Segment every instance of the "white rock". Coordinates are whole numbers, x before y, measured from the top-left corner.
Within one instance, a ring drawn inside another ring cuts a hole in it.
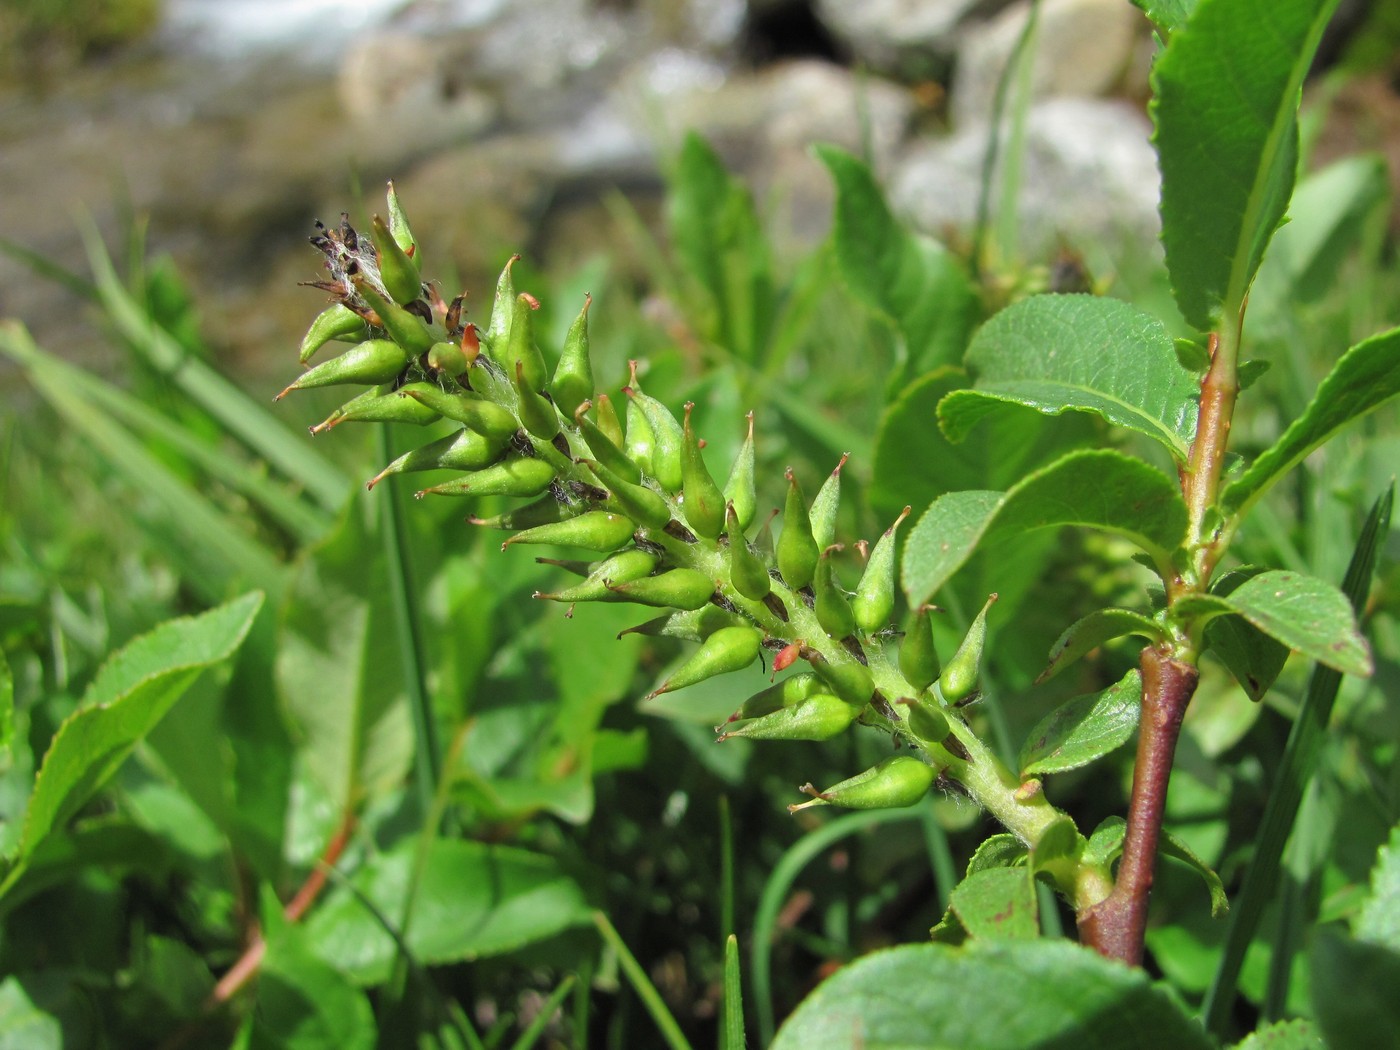
[[[901,52],[918,49],[951,50],[955,42],[954,35],[960,23],[976,9],[988,7],[984,0],[815,0],[816,15],[833,36],[851,48],[857,57],[874,68],[886,70],[897,65]]]

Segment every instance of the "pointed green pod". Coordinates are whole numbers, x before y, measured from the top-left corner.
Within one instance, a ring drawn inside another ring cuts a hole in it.
[[[470,366],[466,356],[458,344],[450,341],[439,341],[430,348],[428,354],[428,363],[432,368],[456,378],[466,373]]]
[[[555,478],[555,470],[542,460],[535,458],[519,458],[497,463],[458,479],[414,493],[417,499],[427,495],[480,496],[494,495],[527,498],[541,495]]]
[[[643,485],[628,483],[595,459],[581,461],[590,468],[607,489],[618,508],[640,525],[652,529],[664,529],[671,519],[670,507],[662,496]]]
[[[779,570],[788,586],[796,591],[811,584],[815,575],[820,552],[813,535],[807,508],[798,481],[790,467],[785,472],[789,485],[783,516],[784,524],[776,545],[776,553]]]
[[[376,214],[371,221],[371,237],[377,253],[381,282],[391,298],[400,305],[405,305],[419,298],[422,291],[421,279],[416,265],[394,238],[387,224]]]
[[[956,652],[943,669],[938,680],[939,689],[945,703],[954,704],[968,697],[977,686],[981,657],[986,639],[986,619],[988,611],[998,598],[998,594],[992,593],[976,617]]]
[[[474,525],[512,531],[517,531],[559,521],[564,518],[566,507],[552,494],[548,494],[529,504],[486,518],[470,515],[466,518],[467,522]]]
[[[868,668],[852,658],[831,662],[817,655],[810,660],[812,668],[827,684],[833,693],[849,703],[862,707],[868,703],[875,691],[874,680]]]
[[[320,312],[313,321],[302,341],[299,354],[299,363],[304,366],[329,341],[360,342],[369,338],[371,334],[369,326],[360,315],[342,303],[333,303]]]
[[[751,600],[760,601],[770,593],[772,582],[765,564],[751,551],[740,526],[734,506],[730,502],[726,507],[726,518],[728,529],[728,557],[730,581],[739,594]]]
[[[532,296],[521,294],[515,297],[508,337],[505,342],[500,362],[509,376],[522,375],[524,385],[533,393],[537,394],[544,390],[548,378],[545,360],[535,341],[533,314],[536,304]]]
[[[933,606],[925,604],[917,610],[900,645],[899,654],[899,668],[906,680],[920,692],[926,690],[937,680],[942,668],[934,643],[930,616]]]
[[[821,554],[813,580],[815,614],[823,630],[834,639],[842,639],[854,633],[855,622],[850,601],[835,574],[832,553],[841,549],[841,545],[832,545]]]
[[[395,188],[393,182],[389,180],[386,195],[388,218],[388,227],[396,244],[408,255],[417,270],[421,272],[421,259],[416,240],[413,235]]]
[[[734,737],[751,739],[817,741],[831,739],[847,729],[859,715],[859,709],[830,694],[818,694],[740,724],[735,728],[722,733],[717,739],[722,740]]]
[[[932,704],[917,700],[901,701],[907,704],[905,721],[908,728],[918,740],[926,744],[941,745],[948,736],[950,729],[946,716]]]
[[[681,425],[664,405],[632,386],[623,388],[633,404],[637,405],[651,432],[650,471],[639,462],[639,466],[657,480],[665,491],[671,494],[681,492],[683,485],[683,462],[685,439]],[[630,439],[632,431],[632,418],[629,412],[628,434]]]
[[[387,466],[366,485],[371,489],[389,475],[439,469],[477,471],[489,466],[500,458],[505,444],[482,436],[468,429],[464,429],[403,454]]]
[[[733,504],[740,531],[746,530],[755,518],[757,510],[757,499],[755,474],[754,414],[751,410],[747,415],[748,430],[746,438],[732,467],[723,492],[725,499]]]
[[[420,384],[414,383],[400,388],[400,395],[420,402],[444,417],[460,423],[488,437],[507,440],[519,430],[519,424],[514,414],[502,407],[477,395],[463,391],[445,391],[431,383]]]
[[[593,396],[594,384],[590,355],[587,317],[592,295],[585,295],[584,306],[567,333],[559,361],[549,384],[549,392],[566,417],[572,417],[581,403]]]
[[[698,535],[711,540],[717,539],[725,527],[726,505],[723,495],[705,465],[691,421],[694,402],[686,402],[684,410],[682,470],[683,508],[687,523]]]
[[[763,631],[747,626],[723,627],[704,640],[697,651],[678,668],[659,686],[643,699],[651,699],[664,693],[678,690],[724,673],[742,670],[759,660]]]
[[[642,475],[639,468],[599,425],[588,419],[586,412],[591,403],[585,399],[574,411],[574,419],[586,444],[594,457],[616,476],[632,484],[640,484]]]
[[[609,397],[605,394],[600,394],[595,400],[595,410],[597,418],[597,427],[618,449],[626,449],[623,427],[614,405]]]
[[[553,439],[561,430],[558,414],[552,403],[542,394],[531,387],[524,375],[524,363],[516,359],[514,367],[513,385],[518,397],[517,410],[521,423],[529,433],[545,441]]]
[[[849,457],[849,453],[843,455],[814,498],[810,512],[811,531],[819,549],[824,549],[831,545],[834,541],[840,493],[840,472]]]
[[[603,511],[591,511],[553,523],[544,524],[513,534],[502,544],[502,548],[518,543],[547,544],[577,547],[602,553],[614,551],[631,542],[635,528],[634,522],[626,516]]]
[[[388,422],[423,426],[441,419],[440,414],[420,402],[401,397],[391,382],[378,385],[367,390],[340,407],[325,420],[309,429],[313,436],[345,422]]]
[[[427,353],[437,339],[430,328],[423,320],[400,305],[385,298],[367,283],[360,279],[355,286],[359,294],[379,318],[380,324],[393,340],[399,344],[412,357]]]
[[[758,718],[827,691],[824,681],[813,672],[800,672],[787,677],[746,699],[730,720]]]
[[[714,581],[699,571],[687,568],[675,568],[661,574],[611,586],[613,590],[622,595],[626,600],[648,605],[685,610],[696,610],[709,602],[715,591]]]
[[[374,339],[362,342],[349,350],[306,371],[294,382],[277,394],[274,400],[279,400],[292,391],[328,386],[351,384],[372,385],[386,383],[396,378],[408,364],[409,357],[396,342],[384,339]]]
[[[505,349],[512,324],[512,320],[517,298],[513,282],[512,267],[521,257],[517,254],[511,256],[499,276],[495,291],[490,319],[485,334],[485,352],[498,364],[505,366]]]
[[[695,642],[701,641],[716,631],[725,627],[741,625],[738,617],[713,604],[704,604],[697,609],[678,611],[652,619],[620,632],[618,637],[629,634],[637,634],[649,637],[663,637]]]
[[[935,780],[935,771],[920,759],[910,755],[897,755],[886,759],[864,772],[819,792],[811,789],[809,785],[803,790],[814,796],[813,801],[788,807],[790,812],[814,805],[826,804],[855,809],[882,809],[908,807],[922,799]]]
[[[550,593],[536,592],[533,597],[565,603],[596,601],[622,601],[615,592],[609,589],[608,584],[628,582],[649,575],[656,567],[658,560],[655,555],[636,549],[629,549],[617,553],[597,565],[582,582],[557,592]]]
[[[867,634],[874,634],[887,626],[893,613],[895,601],[895,565],[896,531],[912,510],[907,505],[896,520],[879,539],[872,550],[851,604],[856,624]]]

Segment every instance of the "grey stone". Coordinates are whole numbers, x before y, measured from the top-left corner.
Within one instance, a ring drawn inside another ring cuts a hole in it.
[[[958,29],[965,19],[1002,4],[986,0],[815,0],[815,11],[825,27],[863,62],[876,69],[889,71],[898,67],[903,56],[914,49],[948,53],[954,49]]]

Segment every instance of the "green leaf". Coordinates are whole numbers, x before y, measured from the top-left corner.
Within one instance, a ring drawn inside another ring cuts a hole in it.
[[[1400,825],[1392,829],[1388,844],[1380,849],[1376,864],[1371,873],[1370,894],[1353,923],[1353,933],[1360,939],[1400,951]]]
[[[1108,866],[1121,854],[1126,832],[1126,822],[1122,817],[1112,816],[1104,819],[1090,836],[1083,851],[1083,859],[1086,864],[1090,863],[1100,866]]]
[[[1164,639],[1165,633],[1160,624],[1148,617],[1130,610],[1115,608],[1106,608],[1091,613],[1077,621],[1065,630],[1051,647],[1046,667],[1036,679],[1037,683],[1047,681],[1068,666],[1108,641],[1128,635],[1137,635],[1155,642]]]
[[[1198,0],[1132,0],[1133,4],[1144,12],[1160,31],[1173,32],[1185,24],[1194,10]]]
[[[1207,886],[1211,899],[1211,917],[1217,917],[1228,911],[1228,899],[1222,882],[1218,874],[1201,860],[1179,837],[1163,829],[1159,843],[1159,849],[1162,855],[1179,861],[1200,874]]]
[[[903,584],[912,606],[926,602],[969,557],[979,544],[1044,527],[1075,524],[1092,526],[1130,538],[1162,565],[1186,535],[1187,511],[1176,488],[1161,471],[1113,450],[1075,451],[1023,479],[1005,493],[978,491],[948,493],[933,504],[910,533],[903,559]]]
[[[351,1050],[371,1050],[376,1046],[377,1033],[373,1012],[365,994],[350,983],[333,965],[315,956],[306,943],[305,930],[287,923],[269,937],[267,952],[258,974],[256,1007],[252,1013],[250,1047],[284,1050],[322,1050],[328,1046]]]
[[[1350,348],[1321,382],[1304,412],[1293,420],[1281,437],[1249,466],[1241,477],[1226,488],[1221,499],[1222,510],[1228,516],[1240,516],[1275,482],[1346,424],[1369,412],[1400,392],[1400,327],[1370,338]]]
[[[1022,865],[1028,857],[1027,847],[1015,836],[1008,833],[1000,833],[988,837],[977,847],[969,861],[966,875],[970,876],[979,871]]]
[[[420,873],[410,925],[402,935],[413,956],[427,966],[504,954],[591,921],[582,888],[550,858],[524,850],[469,841],[437,839],[432,843]],[[396,951],[393,938],[352,893],[338,889],[309,917],[306,927],[313,952],[360,984],[376,984],[388,978]],[[374,857],[349,880],[353,888],[386,915],[398,915],[418,858],[418,839],[410,837],[388,852]]]
[[[1234,1046],[1234,1050],[1328,1050],[1317,1027],[1308,1020],[1296,1019],[1288,1021],[1277,1022],[1258,1029],[1244,1040]]]
[[[855,299],[890,323],[902,338],[909,363],[917,374],[940,364],[955,364],[960,358],[978,308],[972,285],[958,261],[939,243],[911,231],[895,219],[869,169],[860,159],[830,146],[818,146],[815,153],[831,172],[837,195],[833,235],[841,276]]]
[[[724,980],[724,1036],[722,1046],[723,1050],[744,1050],[746,1043],[743,1009],[740,958],[737,937],[731,934],[726,938]]]
[[[65,1040],[64,1026],[60,1018],[47,1010],[35,999],[39,997],[19,977],[11,975],[0,982],[0,1047],[4,1050],[60,1050],[70,1043]]]
[[[1220,659],[1252,700],[1259,701],[1272,685],[1281,671],[1289,654],[1288,648],[1238,615],[1226,615],[1211,620],[1205,632],[1206,647]],[[1262,570],[1250,567],[1226,572],[1212,582],[1211,593],[1223,595],[1231,594],[1245,581],[1260,574]]]
[[[1311,998],[1316,1018],[1328,1046],[1336,1050],[1359,1050],[1396,1045],[1395,1036],[1400,1030],[1400,997],[1394,993],[1400,986],[1400,953],[1384,946],[1351,939],[1332,928],[1323,927],[1315,931],[1308,956]]]
[[[274,676],[309,773],[315,778],[339,813],[400,782],[412,760],[414,742],[402,663],[404,657],[396,637],[386,559],[364,555],[379,545],[380,514],[363,492],[351,500],[337,529],[321,545],[310,549],[299,559],[283,614]]]
[[[14,884],[38,845],[55,829],[67,823],[116,771],[135,747],[205,670],[230,658],[242,643],[264,599],[255,591],[199,616],[171,620],[127,645],[100,670],[74,712],[60,726],[46,754],[29,801],[15,863],[0,888],[0,894]]]
[[[1018,760],[1022,778],[1083,767],[1128,742],[1137,727],[1141,697],[1140,671],[1132,669],[1115,685],[1100,692],[1076,697],[1063,704],[1039,723],[1031,732]]]
[[[1211,617],[1234,612],[1284,645],[1343,673],[1367,677],[1374,669],[1368,646],[1358,630],[1350,602],[1335,586],[1303,574],[1277,570],[1260,573],[1228,594],[1193,595],[1182,598],[1173,606],[1175,614],[1184,617]]]
[[[954,888],[950,897],[950,907],[970,936],[976,938],[1034,940],[1039,934],[1039,922],[1034,880],[1028,868],[995,867],[980,870],[967,877]]]
[[[967,352],[966,365],[976,378],[974,388],[952,393],[939,406],[940,424],[951,441],[960,442],[980,419],[1004,402],[1022,405],[1051,416],[1068,411],[1088,412],[1157,441],[1184,462],[1195,433],[1199,389],[1198,378],[1180,364],[1172,338],[1161,321],[1120,300],[1086,295],[1038,295],[1021,301],[997,313],[978,331]]]
[[[1143,972],[1103,959],[1088,949],[1065,941],[1039,940],[974,942],[965,950],[939,945],[911,945],[868,954],[826,980],[800,1005],[780,1031],[771,1050],[888,1050],[918,1048],[956,1048],[960,1050],[1030,1050],[1077,1046],[1106,1050],[1205,1050],[1211,1045],[1197,1024],[1187,1016],[1173,996],[1154,986]]]
[[[1297,109],[1301,85],[1336,0],[1296,0],[1280,4],[1231,0],[1202,0],[1155,65],[1153,74],[1155,139],[1162,174],[1161,211],[1166,260],[1176,301],[1188,323],[1201,330],[1210,330],[1237,317],[1270,238],[1282,219],[1291,194],[1298,155]]]
[[[14,721],[14,686],[13,675],[4,652],[0,649],[0,762],[7,762],[13,745]]]

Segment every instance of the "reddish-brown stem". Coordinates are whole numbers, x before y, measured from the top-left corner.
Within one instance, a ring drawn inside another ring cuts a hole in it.
[[[1137,966],[1141,961],[1149,898],[1173,758],[1184,714],[1199,678],[1196,668],[1172,657],[1169,650],[1150,647],[1142,651],[1142,708],[1133,786],[1123,851],[1113,891],[1106,899],[1080,913],[1077,921],[1081,940],[1103,954]]]

